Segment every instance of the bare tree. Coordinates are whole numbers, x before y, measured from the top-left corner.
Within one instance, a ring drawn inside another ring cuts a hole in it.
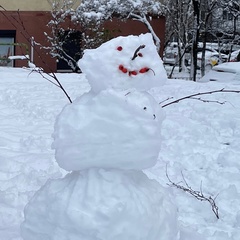
[[[217,9],[217,6],[218,0],[203,0],[205,1],[202,1],[200,12],[201,10],[201,39],[203,43],[202,52],[201,71],[201,75],[204,76],[205,74],[205,60],[206,44],[209,30],[211,29],[212,21],[213,21],[212,17],[214,13]]]
[[[165,0],[164,3],[166,7],[167,11],[166,18],[166,30],[165,45],[166,47],[169,41],[174,41],[178,42],[178,59],[179,71],[182,71],[182,68],[185,67],[185,60],[184,56],[186,51],[186,47],[189,45],[191,41],[189,32],[191,31],[192,27],[193,13],[192,4],[192,0],[188,0],[184,1],[180,0]]]
[[[194,13],[194,19],[193,24],[194,22],[192,33],[192,47],[191,64],[191,77],[193,81],[196,81],[197,69],[197,52],[199,39],[200,27],[200,1],[198,0],[192,0],[193,7]]]

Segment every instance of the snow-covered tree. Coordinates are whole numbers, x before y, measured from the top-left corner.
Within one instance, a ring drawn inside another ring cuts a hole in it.
[[[130,18],[141,22],[145,24],[152,35],[159,52],[160,46],[160,40],[152,28],[149,20],[149,16],[159,16],[164,14],[165,9],[161,2],[156,0],[83,0],[77,9],[72,19],[79,22],[83,27],[88,28],[90,27],[95,32],[102,27],[102,23],[107,20],[111,20],[114,16],[122,20],[128,19]]]
[[[74,72],[78,70],[77,59],[76,59],[68,53],[64,46],[71,41],[71,35],[75,33],[77,27],[71,27],[70,21],[70,17],[74,11],[73,7],[76,1],[66,0],[48,0],[48,1],[52,8],[51,13],[52,17],[47,26],[50,28],[50,34],[45,32],[45,35],[50,46],[46,47],[44,46],[43,48],[47,49],[53,58],[56,58],[57,61],[62,60],[66,62]],[[81,53],[75,53],[79,55]]]

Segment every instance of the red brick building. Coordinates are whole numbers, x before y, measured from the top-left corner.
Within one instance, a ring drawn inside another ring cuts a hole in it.
[[[30,60],[37,66],[44,68],[47,71],[65,71],[68,67],[64,63],[53,58],[44,50],[38,46],[31,47],[31,40],[33,39],[44,46],[48,45],[44,32],[50,33],[50,29],[47,25],[51,18],[51,6],[48,0],[25,0],[24,3],[17,1],[1,0],[0,5],[5,8],[0,10],[0,65],[16,67],[28,66],[28,60],[17,59],[13,60],[5,60],[10,56],[21,56],[28,55]],[[114,38],[115,37],[120,35],[125,36],[131,34],[135,34],[146,33],[148,30],[144,24],[140,22],[132,20],[128,20],[127,22],[122,22],[117,20],[106,23],[106,29],[116,29],[119,31],[111,31]],[[154,30],[163,43],[164,40],[165,30],[165,17],[160,17],[158,18],[152,18],[151,23]],[[66,29],[71,22],[65,24]],[[77,0],[76,2],[77,6],[81,0]],[[81,47],[79,40],[79,48]],[[161,54],[163,50],[161,49]]]

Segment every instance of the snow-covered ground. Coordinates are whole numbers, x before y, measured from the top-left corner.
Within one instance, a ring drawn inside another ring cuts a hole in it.
[[[162,185],[168,187],[169,180],[166,176],[166,168],[169,178],[174,182],[184,185],[184,179],[194,190],[201,191],[206,197],[213,196],[219,209],[219,220],[214,214],[209,203],[200,201],[186,193],[176,188],[172,189],[178,209],[179,223],[186,231],[193,230],[202,234],[202,240],[238,240],[240,233],[240,163],[239,159],[240,149],[240,108],[239,104],[240,94],[230,93],[217,93],[200,97],[211,102],[189,99],[164,107],[166,116],[162,126],[162,144],[158,162],[153,168],[146,169],[145,173],[151,178],[156,179]],[[52,136],[56,116],[68,102],[61,90],[45,80],[38,73],[31,73],[25,69],[0,68],[1,83],[0,88],[0,234],[0,240],[21,240],[20,233],[20,225],[23,220],[23,211],[24,207],[36,191],[50,178],[58,178],[63,176],[67,173],[55,163],[54,152],[51,147],[53,141]],[[224,88],[235,90],[240,90],[240,83],[219,83],[215,82],[203,83],[198,83],[182,80],[168,80],[163,87],[155,88],[149,91],[163,105],[176,99],[190,94],[215,90]],[[74,99],[88,91],[90,87],[83,74],[57,74],[72,99]]]

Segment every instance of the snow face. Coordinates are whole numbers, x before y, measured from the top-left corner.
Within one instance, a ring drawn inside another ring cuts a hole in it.
[[[156,163],[160,149],[161,137],[160,131],[162,119],[164,115],[158,103],[147,93],[143,93],[136,91],[117,91],[109,89],[96,94],[92,93],[85,94],[72,103],[66,106],[56,120],[55,128],[53,136],[54,140],[53,147],[56,153],[55,155],[59,166],[69,171],[74,170],[80,170],[92,167],[129,169],[142,169],[150,167]]]
[[[148,34],[142,34],[138,36],[117,37],[101,45],[99,48],[90,50],[85,50],[83,58],[79,60],[79,66],[83,73],[85,73],[93,91],[98,92],[107,88],[119,89],[124,90],[131,88],[135,88],[140,91],[161,86],[167,79],[166,71],[163,66],[162,61],[157,52],[151,34],[147,33]]]
[[[172,197],[167,190],[154,180],[150,180],[147,176],[140,171],[105,170],[103,169],[90,169],[79,172],[72,172],[62,179],[48,181],[47,184],[38,191],[25,209],[25,221],[22,225],[22,235],[25,240],[66,240],[70,239],[75,240],[79,239],[84,240],[147,240],[178,240],[178,226],[176,220],[176,209],[172,203],[171,199]]]

